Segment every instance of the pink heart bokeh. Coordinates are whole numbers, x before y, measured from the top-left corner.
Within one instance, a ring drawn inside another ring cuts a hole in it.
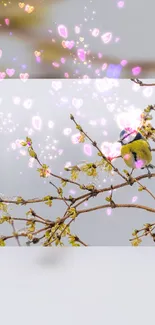
[[[3,80],[5,78],[6,74],[5,72],[0,72],[0,80]]]
[[[9,77],[12,77],[14,75],[15,71],[12,67],[12,69],[7,68],[9,69],[6,69],[6,72]]]
[[[102,152],[106,157],[111,159],[111,160],[120,155],[120,143],[117,143],[103,142],[101,146],[101,150]]]
[[[19,75],[21,80],[24,82],[26,82],[28,80],[29,76],[29,74],[27,73],[22,73]]]
[[[68,49],[72,49],[73,48],[75,43],[74,43],[73,39],[72,41],[65,41],[65,44]]]

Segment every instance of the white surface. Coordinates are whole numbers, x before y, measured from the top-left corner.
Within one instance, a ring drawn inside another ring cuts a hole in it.
[[[31,324],[57,324],[72,325],[87,324],[91,325],[98,324],[102,324],[111,325],[116,324],[123,325],[140,324],[142,325],[152,323],[153,312],[154,308],[154,275],[155,269],[154,248],[122,248],[56,249],[24,249],[0,249],[0,289],[1,321],[5,324],[20,324],[24,325]]]

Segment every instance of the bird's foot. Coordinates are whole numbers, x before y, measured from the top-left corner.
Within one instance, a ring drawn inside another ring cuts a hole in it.
[[[134,170],[134,168],[132,168],[131,173],[130,172],[129,176],[130,178]]]
[[[132,176],[132,174],[134,170],[134,169],[133,167],[130,174],[128,174],[128,181],[131,186],[134,184],[134,180]]]
[[[148,172],[148,177],[149,179],[153,176],[152,175],[150,171],[149,168],[151,168],[153,167],[149,167],[151,166],[149,164],[146,168]]]

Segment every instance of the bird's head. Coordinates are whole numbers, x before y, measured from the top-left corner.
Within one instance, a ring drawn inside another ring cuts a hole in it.
[[[119,142],[123,145],[128,144],[132,142],[143,138],[140,132],[137,132],[137,131],[130,128],[125,128],[127,129],[122,130],[120,134],[120,139],[117,141]]]

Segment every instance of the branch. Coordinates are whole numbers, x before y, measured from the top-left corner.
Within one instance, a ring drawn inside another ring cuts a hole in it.
[[[18,246],[21,246],[20,243],[18,236],[18,234],[15,228],[14,221],[12,218],[10,221],[10,223],[13,229],[14,236],[17,242]]]
[[[119,172],[119,171],[111,162],[102,152],[99,148],[96,141],[93,141],[83,130],[79,124],[78,126],[78,124],[75,120],[74,116],[71,113],[70,117],[71,121],[72,119],[75,124],[77,129],[88,139],[97,150],[98,151],[100,156],[110,165],[115,172],[125,180],[126,180],[128,179]]]
[[[155,86],[155,83],[149,83],[151,84],[145,83],[144,84],[141,80],[137,79],[131,79],[131,81],[139,85],[140,86]]]
[[[133,204],[115,204],[115,208],[136,208],[145,210],[150,212],[155,213],[155,209],[145,206],[141,205]],[[112,207],[111,204],[105,204],[107,205],[103,205],[92,208],[87,209],[78,211],[78,215],[80,214],[94,211],[107,208]]]

